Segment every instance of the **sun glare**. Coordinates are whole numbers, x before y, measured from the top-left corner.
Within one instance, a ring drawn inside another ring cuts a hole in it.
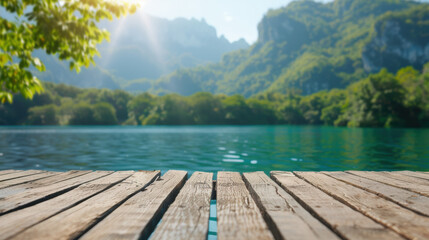
[[[113,29],[110,29],[110,37],[109,50],[103,56],[103,63],[108,64],[112,59],[112,55],[114,54],[114,50],[119,46],[122,40],[124,31],[130,31],[124,28],[132,22],[138,23],[134,27],[133,31],[138,32],[145,32],[146,34],[149,45],[154,54],[154,61],[158,62],[160,66],[165,67],[163,63],[165,59],[164,58],[163,50],[159,43],[158,35],[157,30],[152,21],[153,19],[146,14],[140,11],[138,11],[132,15],[128,15],[118,19],[113,20],[117,23]],[[141,8],[145,5],[146,1],[138,0],[125,0],[128,2],[138,2],[139,8]],[[110,0],[112,1],[119,2],[118,0]]]
[[[117,3],[124,3],[124,2],[126,3],[139,4],[140,6],[143,5],[145,1],[143,0],[107,0],[109,1]]]

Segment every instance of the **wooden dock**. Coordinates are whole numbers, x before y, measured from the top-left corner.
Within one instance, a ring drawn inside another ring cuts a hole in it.
[[[273,171],[269,176],[262,172],[243,173],[229,172],[217,172],[217,179],[213,181],[213,173],[195,172],[188,178],[187,172],[171,170],[162,175],[159,171],[122,171],[118,172],[102,171],[75,171],[63,172],[4,170],[0,172],[0,239],[175,239],[204,239],[208,237],[222,239],[412,239],[429,239],[429,173],[405,171],[393,172],[365,172],[357,171],[335,172],[287,172]],[[216,216],[209,214],[215,203]],[[214,228],[209,226],[209,221],[216,222]]]

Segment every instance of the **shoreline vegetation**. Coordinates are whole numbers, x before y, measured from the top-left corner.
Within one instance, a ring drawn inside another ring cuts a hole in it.
[[[361,127],[429,127],[429,63],[420,72],[411,67],[406,67],[393,74],[384,69],[343,89],[333,89],[304,96],[297,90],[291,90],[285,94],[270,92],[256,95],[247,99],[240,95],[215,95],[205,92],[200,92],[187,97],[174,94],[158,96],[147,93],[133,95],[123,90],[91,89],[83,89],[62,84],[44,83],[45,92],[35,95],[32,101],[15,94],[13,103],[0,104],[0,125],[260,125],[273,124],[322,125]]]

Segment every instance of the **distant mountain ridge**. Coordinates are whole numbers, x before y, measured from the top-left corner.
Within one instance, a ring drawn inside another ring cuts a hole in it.
[[[199,91],[206,91],[214,93],[239,94],[250,96],[265,92],[286,92],[292,89],[299,89],[305,94],[310,94],[324,89],[343,88],[369,74],[385,68],[392,72],[409,65],[421,70],[424,63],[429,61],[429,4],[415,1],[393,0],[364,1],[358,0],[337,0],[325,4],[308,0],[291,2],[288,6],[268,12],[258,25],[259,38],[257,42],[248,48],[226,54],[219,63],[187,69],[180,69],[169,75],[162,77],[152,84],[151,92],[161,94],[173,92],[185,95],[189,95]]]
[[[99,47],[101,58],[96,58],[96,67],[92,66],[78,74],[69,70],[67,63],[58,61],[54,56],[48,56],[42,52],[36,53],[46,65],[47,72],[36,73],[42,80],[59,83],[64,83],[82,87],[111,88],[109,89],[127,88],[135,91],[132,80],[138,79],[150,82],[162,76],[181,68],[187,68],[219,61],[224,53],[248,47],[247,42],[243,39],[230,43],[224,36],[218,37],[215,28],[206,23],[205,20],[187,19],[181,18],[170,20],[159,18],[141,13],[137,13],[114,21],[101,23],[99,27],[107,29],[110,33],[111,41],[102,43]],[[140,83],[137,87],[141,90],[150,85]]]

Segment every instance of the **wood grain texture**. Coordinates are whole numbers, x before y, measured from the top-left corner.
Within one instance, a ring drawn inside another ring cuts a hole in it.
[[[429,191],[429,173],[405,171],[389,172],[272,172],[270,178],[262,172],[245,173],[219,172],[217,182],[217,191],[213,187],[212,173],[195,172],[187,182],[185,171],[169,171],[163,176],[158,178],[160,172],[114,172],[71,171],[60,173],[47,172],[3,170],[0,175],[4,177],[0,184],[0,239],[146,239],[150,236],[154,239],[206,239],[208,235],[211,196],[216,193],[218,221],[217,234],[219,239],[379,239],[429,239],[429,196],[424,195]]]
[[[0,182],[12,179],[19,178],[27,176],[37,174],[39,174],[45,171],[37,170],[28,170],[26,171],[20,171],[8,174],[2,175],[0,175]]]
[[[409,178],[405,178],[399,179],[395,177],[393,176],[395,175],[389,175],[384,172],[372,172],[350,171],[346,171],[348,172],[355,175],[370,179],[389,185],[402,188],[410,191],[424,195],[429,197],[429,184],[425,183],[426,182],[421,182],[420,179],[415,178],[412,180]],[[422,178],[421,180],[424,181]]]
[[[398,234],[376,222],[357,211],[338,201],[317,188],[289,172],[281,172],[273,171],[271,174],[272,178],[296,198],[308,209],[323,222],[345,239],[367,240],[368,239],[383,239],[387,240],[402,239]]]
[[[81,171],[71,170],[73,171],[64,172],[48,177],[25,183],[0,189],[0,198],[4,198],[4,197],[23,192],[29,189],[45,186],[52,184],[70,179],[76,177],[86,174],[90,173],[92,171]]]
[[[236,172],[219,172],[217,178],[217,207],[218,229],[218,239],[274,239],[261,213],[246,187],[246,186],[240,174]]]
[[[427,180],[429,180],[429,174],[428,174],[424,172],[420,172],[406,171],[400,171],[398,172],[394,172],[396,173],[406,175],[411,177],[415,177]]]
[[[423,215],[429,216],[429,197],[424,196],[410,191],[399,188],[354,175],[343,172],[325,172],[325,174],[347,183],[365,190],[376,194],[385,198],[402,206],[410,209]]]
[[[0,213],[5,213],[13,210],[19,208],[24,207],[39,201],[44,200],[65,192],[74,188],[84,183],[94,180],[112,173],[112,172],[101,171],[97,171],[74,178],[46,186],[27,190],[27,191],[16,194],[2,198],[0,198]]]
[[[0,175],[4,175],[18,172],[20,172],[23,170],[1,170],[0,173]]]
[[[42,172],[40,173],[22,177],[18,178],[11,179],[3,181],[0,182],[0,189],[13,186],[16,185],[26,183],[40,179],[59,174],[58,172]]]
[[[377,172],[380,174],[384,176],[386,176],[393,179],[397,179],[397,180],[406,182],[418,184],[426,186],[429,186],[429,181],[425,179],[423,179],[413,176],[409,176],[402,174],[398,172],[388,172],[385,171],[381,172]]]
[[[276,239],[332,239],[339,239],[334,233],[318,220],[316,219],[306,210],[290,195],[272,180],[263,172],[256,172],[252,173],[243,173],[244,180],[248,188],[259,208],[261,209],[268,226],[276,237]]]
[[[76,188],[70,191],[52,199],[43,202],[27,208],[4,215],[0,217],[0,239],[7,239],[32,226],[42,221],[91,197],[105,190],[106,189],[132,175],[132,171],[116,172],[93,181],[83,184]]]
[[[309,172],[294,172],[296,174],[320,189],[349,206],[357,210],[376,221],[393,230],[403,236],[412,239],[429,239],[429,218],[419,215],[392,202],[382,198],[374,194],[340,181],[321,173]]]
[[[143,191],[138,193],[116,209],[104,219],[79,239],[85,239],[89,240],[96,239],[147,239],[152,231],[156,226],[163,212],[172,201],[186,181],[187,171],[178,171],[170,170],[160,178],[150,185]]]
[[[137,172],[125,180],[79,204],[60,213],[44,221],[29,228],[15,236],[13,239],[73,239],[80,236],[83,232],[94,224],[101,218],[108,214],[110,209],[114,208],[125,200],[131,195],[141,190],[150,184],[159,175],[159,171],[152,171],[150,172]]]
[[[206,239],[208,232],[208,225],[210,210],[210,204],[213,188],[212,180],[213,176],[213,173],[194,172],[190,179],[185,184],[174,201],[163,216],[162,221],[156,229],[152,236],[151,240],[164,239],[168,240],[175,239]]]

